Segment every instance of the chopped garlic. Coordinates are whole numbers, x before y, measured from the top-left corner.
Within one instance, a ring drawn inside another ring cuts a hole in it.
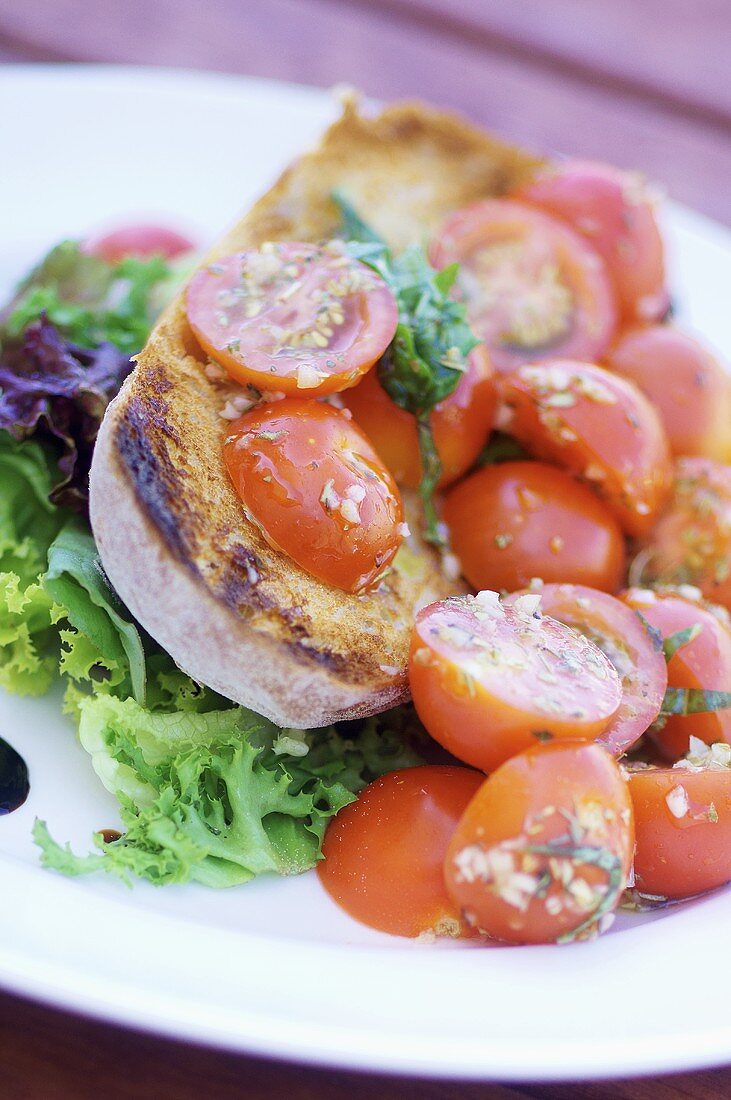
[[[351,499],[346,498],[340,501],[339,510],[343,518],[350,524],[357,525],[361,523],[361,518],[357,504]]]
[[[674,764],[674,769],[692,771],[700,771],[708,769],[717,770],[723,770],[731,767],[731,745],[723,742],[717,742],[712,745],[708,745],[697,737],[690,736],[689,743],[689,750],[685,757]]]
[[[505,612],[500,600],[498,592],[491,590],[482,590],[475,595],[474,599],[474,603],[477,607],[479,613],[494,618],[505,618]]]
[[[689,811],[689,803],[687,793],[684,787],[678,786],[672,789],[666,796],[665,801],[672,815],[677,819],[681,819],[687,815]]]
[[[324,373],[319,371],[309,363],[300,363],[297,367],[296,373],[298,389],[309,389],[316,388],[326,376]]]
[[[542,597],[540,593],[527,593],[517,598],[512,606],[520,618],[526,617],[533,618],[540,610]]]
[[[353,484],[348,487],[345,492],[345,497],[357,504],[361,503],[366,498],[366,490],[364,486],[360,484]]]

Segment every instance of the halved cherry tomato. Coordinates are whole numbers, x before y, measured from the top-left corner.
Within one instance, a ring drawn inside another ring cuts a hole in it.
[[[704,753],[690,753],[696,763],[672,768],[646,768],[628,771],[629,788],[634,806],[636,830],[635,885],[640,892],[658,897],[681,898],[695,895],[731,881],[731,770],[729,764],[728,746],[724,744]]]
[[[203,349],[235,379],[263,390],[311,396],[330,394],[353,386],[386,350],[397,328],[398,310],[393,293],[377,273],[340,251],[335,243],[321,247],[310,244],[267,242],[258,249],[238,253],[207,264],[195,273],[187,288],[187,316],[192,329]]]
[[[700,455],[724,462],[731,462],[731,375],[705,347],[692,337],[669,325],[654,325],[643,327],[639,326],[626,331],[607,354],[608,368],[630,379],[646,394],[661,416],[674,455]]]
[[[444,516],[449,528],[451,545],[460,562],[465,576],[475,589],[491,588],[510,591],[527,586],[535,576],[547,581],[579,583],[614,592],[622,583],[625,555],[623,535],[611,512],[589,489],[560,469],[536,461],[503,462],[477,471],[453,488],[445,499]]]
[[[195,245],[189,238],[167,227],[151,224],[140,224],[121,227],[96,238],[92,238],[84,244],[84,251],[100,257],[110,264],[115,264],[128,257],[147,258],[157,254],[167,259],[172,259],[194,249]]]
[[[439,484],[442,488],[458,479],[471,467],[480,452],[493,426],[496,407],[496,392],[490,360],[484,345],[479,345],[469,356],[466,370],[453,393],[434,408],[431,418],[434,439],[442,464],[443,471]],[[367,374],[358,385],[343,395],[343,402],[350,410],[399,484],[415,490],[421,481],[422,471],[415,417],[395,404],[380,384],[376,371]]]
[[[354,918],[378,930],[411,938],[423,933],[452,936],[469,934],[458,909],[446,893],[443,872],[445,854],[460,817],[485,778],[478,772],[454,766],[424,766],[393,772],[368,785],[356,801],[341,811],[328,827],[323,846],[324,860],[318,866],[319,878],[329,895]]]
[[[647,533],[669,495],[672,475],[669,446],[658,414],[634,384],[592,364],[558,360],[543,365],[523,367],[501,381],[505,429],[519,440],[535,456],[558,464],[588,482],[607,502],[625,531],[633,536]]]
[[[638,740],[657,716],[661,708],[667,684],[667,666],[661,649],[639,616],[620,600],[610,595],[583,586],[547,584],[540,588],[541,603],[544,613],[574,629],[592,641],[611,662],[621,679],[622,699],[619,709],[599,738],[599,743],[614,755],[619,756]],[[515,601],[521,594],[517,593],[505,599],[507,604]]]
[[[689,457],[676,460],[674,491],[668,506],[647,539],[631,570],[633,582],[640,585],[665,586],[689,584],[698,588],[707,599],[731,610],[731,465],[724,465],[702,457]]]
[[[616,308],[612,287],[602,259],[581,237],[563,223],[525,204],[504,200],[488,200],[462,210],[449,217],[429,253],[437,268],[456,261],[460,264],[455,293],[466,302],[469,320],[477,336],[485,341],[496,369],[506,373],[518,366],[559,356],[592,359],[604,354],[616,330]]]
[[[493,938],[514,943],[548,943],[589,937],[604,929],[620,899],[630,871],[634,841],[632,806],[627,786],[615,761],[598,745],[569,742],[539,745],[507,761],[486,780],[467,808],[451,841],[445,862],[445,877],[449,894],[471,924]]]
[[[622,595],[622,600],[639,613],[665,640],[672,635],[691,629],[699,630],[698,635],[678,649],[668,662],[668,685],[675,688],[697,688],[710,691],[731,692],[731,620],[723,608],[703,603],[699,591],[686,587],[680,592],[669,589],[660,591],[632,588]],[[731,742],[731,710],[723,709],[715,712],[670,716],[659,730],[649,732],[665,758],[675,761],[688,752],[690,736],[707,743]]]
[[[319,402],[290,398],[254,408],[233,423],[223,449],[226,466],[247,515],[273,547],[288,554],[302,568],[324,582],[351,592],[362,592],[375,587],[392,560],[406,532],[398,489],[369,442],[346,413]]]
[[[624,171],[604,164],[570,160],[552,165],[519,192],[519,197],[566,221],[591,244],[602,257],[612,278],[623,315],[628,320],[652,321],[664,317],[669,305],[669,297],[665,284],[664,246],[656,215],[656,201],[643,178],[637,173]]]
[[[476,597],[458,597],[430,605],[417,613],[409,658],[409,677],[414,705],[426,729],[446,749],[465,762],[488,772],[537,741],[559,738],[597,738],[610,722],[622,699],[619,678],[607,658],[587,639],[538,611],[541,598],[527,595],[510,606],[501,605],[496,592],[482,592]]]

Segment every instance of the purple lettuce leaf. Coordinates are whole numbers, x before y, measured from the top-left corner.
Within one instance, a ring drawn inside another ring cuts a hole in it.
[[[61,477],[49,495],[52,502],[84,513],[88,503],[88,477],[94,443],[106,408],[133,366],[129,356],[110,343],[103,343],[93,349],[82,348],[66,341],[52,323],[43,317],[28,327],[19,339],[4,347],[0,361],[0,430],[6,430],[18,441],[33,435],[55,443],[59,452],[58,467]]]

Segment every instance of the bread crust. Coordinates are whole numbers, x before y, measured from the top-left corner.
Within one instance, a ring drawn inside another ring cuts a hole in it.
[[[284,726],[307,728],[381,711],[407,699],[406,657],[414,608],[455,591],[456,584],[443,576],[437,556],[413,534],[378,592],[356,597],[316,581],[270,545],[246,518],[223,465],[222,446],[228,422],[220,416],[231,391],[191,336],[180,296],[163,314],[138,359],[137,367],[107,411],[95,449],[90,482],[91,520],[103,565],[118,593],[141,624],[189,675]],[[327,195],[340,187],[396,250],[426,237],[454,208],[507,191],[531,175],[539,161],[476,130],[460,119],[416,104],[398,104],[369,119],[351,101],[316,149],[297,160],[209,255],[207,260],[272,239],[320,240],[336,230],[337,214]]]

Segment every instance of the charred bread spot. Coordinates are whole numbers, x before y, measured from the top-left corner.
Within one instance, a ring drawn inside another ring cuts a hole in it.
[[[306,638],[289,640],[288,647],[299,659],[304,658],[316,666],[324,668],[350,682],[358,682],[358,669],[354,664],[352,654],[348,659],[342,654],[336,652],[329,648],[317,647],[306,644]]]
[[[125,415],[116,425],[116,442],[119,456],[140,500],[170,549],[182,563],[197,572],[191,560],[188,532],[189,523],[184,495],[177,489],[180,471],[170,455],[165,436],[179,443],[177,432],[167,423],[160,408],[149,409],[153,402],[137,393],[131,396]]]

